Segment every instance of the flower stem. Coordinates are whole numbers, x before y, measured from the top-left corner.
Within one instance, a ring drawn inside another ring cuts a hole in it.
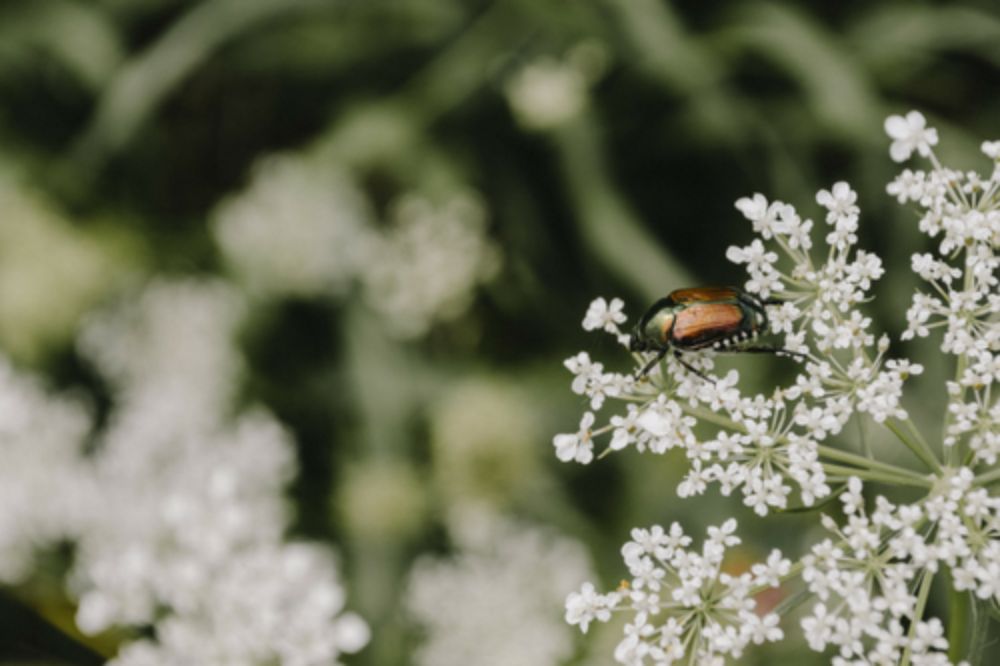
[[[6,595],[15,602],[30,610],[45,622],[82,650],[98,655],[104,659],[111,659],[127,636],[115,628],[95,636],[85,634],[75,625],[74,616],[76,611],[75,604],[66,598],[57,597],[51,598],[25,586],[12,586],[5,588]]]
[[[942,472],[942,466],[927,443],[921,439],[912,439],[903,432],[897,422],[888,418],[885,422],[885,426],[905,445],[932,470],[937,473]]]
[[[937,457],[933,455],[933,451],[920,431],[909,417],[903,422],[920,446],[930,453],[936,461]]]
[[[823,463],[823,470],[829,474],[847,477],[855,476],[863,480],[923,488],[933,488],[933,480],[926,478],[915,478],[873,470],[869,470]]]
[[[731,419],[704,408],[681,404],[681,407],[684,412],[701,420],[713,423],[717,425],[742,432],[746,432],[746,426]]]
[[[968,593],[956,590],[953,581],[949,586],[949,616],[947,636],[949,645],[948,654],[950,660],[957,663],[963,655],[966,637],[966,628],[968,621],[969,600]]]
[[[908,644],[903,654],[901,662],[901,666],[909,666],[911,655],[911,643],[916,634],[918,625],[922,617],[929,597],[933,576],[929,571],[925,569],[923,575],[916,605],[912,616],[908,634]]]
[[[1000,480],[1000,469],[995,469],[975,477],[974,484],[984,486]]]
[[[821,456],[860,467],[908,477],[921,483],[931,483],[926,477],[910,470],[894,465],[882,462],[863,456],[820,444],[818,451]]]

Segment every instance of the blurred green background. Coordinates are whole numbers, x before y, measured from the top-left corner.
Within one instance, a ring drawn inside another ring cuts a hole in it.
[[[456,0],[1,0],[0,5],[0,347],[19,365],[91,397],[99,414],[108,407],[108,389],[74,350],[80,317],[155,275],[234,275],[211,233],[225,203],[253,186],[258,160],[279,153],[345,174],[359,189],[376,228],[388,228],[402,197],[415,194],[435,204],[471,196],[485,219],[484,233],[498,260],[447,313],[402,336],[387,321],[405,305],[379,300],[379,283],[322,293],[290,290],[256,300],[241,340],[248,367],[242,400],[268,406],[297,436],[301,472],[291,488],[297,535],[330,542],[340,551],[351,605],[371,623],[375,640],[347,664],[406,665],[422,634],[401,605],[408,569],[420,554],[449,552],[448,511],[466,502],[582,539],[609,589],[622,574],[618,551],[630,527],[681,519],[694,534],[730,515],[741,516],[750,559],[777,545],[797,553],[800,534],[816,519],[786,516],[762,526],[717,493],[684,503],[673,494],[683,461],[625,452],[584,468],[556,462],[551,435],[574,430],[586,405],[570,391],[562,360],[582,349],[616,369],[630,361],[608,338],[580,330],[582,315],[594,296],[622,296],[632,317],[656,297],[683,285],[743,282],[740,270],[723,259],[726,247],[749,241],[750,229],[732,204],[755,191],[796,204],[803,216],[817,217],[815,191],[846,179],[860,193],[862,246],[881,255],[888,269],[870,309],[884,330],[899,334],[914,285],[907,257],[925,246],[912,215],[884,195],[894,172],[882,126],[884,116],[917,107],[941,133],[939,153],[947,165],[983,168],[978,143],[1000,137],[1000,9],[995,1],[790,3],[635,0],[461,2]],[[16,663],[102,663],[93,646],[60,633],[48,622],[64,604],[44,565],[29,586],[0,593],[0,652]],[[931,429],[944,370],[933,343],[903,349],[929,367],[907,404]],[[793,370],[781,359],[740,358],[725,362],[743,370],[747,388],[771,387]],[[589,663],[609,663],[612,636],[578,654]],[[791,642],[760,658],[773,660],[798,649],[820,664],[820,657]]]

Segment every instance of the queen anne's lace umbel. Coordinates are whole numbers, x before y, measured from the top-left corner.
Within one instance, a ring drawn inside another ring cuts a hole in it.
[[[237,293],[222,283],[189,279],[153,281],[135,300],[89,318],[79,346],[107,381],[115,404],[104,427],[95,432],[92,417],[80,403],[52,396],[0,358],[0,584],[20,583],[32,573],[35,552],[65,541],[75,544],[68,591],[78,601],[75,624],[85,635],[120,629],[127,638],[109,665],[122,666],[217,664],[331,666],[369,642],[369,630],[363,619],[346,609],[346,592],[333,553],[322,544],[285,540],[290,515],[282,492],[295,473],[294,444],[285,429],[262,408],[230,416],[241,361],[233,340],[243,309]]]
[[[614,611],[631,615],[614,658],[622,664],[669,664],[695,657],[698,663],[721,663],[725,657],[739,657],[747,644],[783,639],[777,615],[757,609],[753,596],[770,586],[797,585],[814,600],[800,625],[811,649],[834,652],[833,664],[948,664],[948,642],[939,619],[923,617],[932,580],[946,568],[954,590],[971,590],[980,600],[1000,601],[995,564],[1000,556],[1000,501],[990,489],[1000,476],[994,467],[1000,448],[1000,406],[993,385],[1000,380],[1000,297],[997,293],[997,248],[1000,243],[1000,142],[984,142],[982,150],[995,164],[989,177],[942,168],[932,150],[939,137],[918,111],[886,119],[893,160],[904,161],[916,153],[932,162],[930,172],[905,170],[887,189],[900,203],[918,206],[919,228],[937,242],[933,252],[914,254],[912,268],[928,287],[914,295],[903,339],[941,333],[941,350],[955,358],[955,378],[943,388],[948,402],[941,439],[928,441],[910,421],[901,401],[904,382],[924,369],[917,362],[889,356],[890,338],[875,332],[863,306],[884,270],[880,257],[857,247],[860,210],[855,192],[843,181],[817,194],[824,221],[804,220],[793,206],[756,194],[735,203],[758,235],[748,246],[728,248],[726,258],[747,268],[746,292],[781,303],[768,308],[771,327],[784,348],[806,357],[793,383],[768,394],[744,395],[737,370],[713,377],[714,353],[687,354],[684,360],[711,378],[707,382],[668,356],[645,377],[608,371],[584,351],[567,360],[574,392],[590,399],[577,431],[553,438],[558,459],[583,463],[627,447],[658,455],[675,448],[684,451],[689,467],[677,490],[681,497],[699,496],[714,484],[726,495],[736,492],[760,517],[798,503],[806,507],[839,492],[846,522],[823,518],[830,535],[793,564],[777,550],[742,576],[728,575],[719,567],[725,547],[737,542],[734,519],[711,531],[700,553],[678,525],[634,531],[623,553],[631,578],[610,594],[599,594],[590,582],[568,597],[566,620],[586,631],[592,621],[608,621]],[[835,446],[835,439],[852,417],[867,418],[888,428],[923,464],[920,472]],[[612,334],[626,347],[624,303],[599,298],[591,304],[582,326]],[[917,489],[924,497],[909,504],[895,504],[880,495],[866,512],[863,481]],[[625,405],[605,420],[597,417],[606,404]],[[649,360],[635,354],[636,369]]]

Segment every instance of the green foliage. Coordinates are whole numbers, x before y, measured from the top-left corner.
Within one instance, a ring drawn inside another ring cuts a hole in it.
[[[215,205],[247,184],[255,160],[275,152],[298,151],[349,169],[380,217],[404,191],[434,196],[462,189],[480,192],[506,263],[467,311],[416,341],[388,337],[357,295],[269,306],[250,320],[246,401],[266,403],[297,433],[304,465],[292,493],[303,534],[328,539],[342,550],[353,603],[372,624],[376,641],[350,664],[404,664],[412,628],[399,609],[407,569],[418,553],[447,549],[442,527],[447,507],[472,495],[584,539],[601,566],[612,561],[630,526],[680,518],[693,523],[711,522],[711,515],[693,515],[671,492],[677,471],[669,458],[657,466],[623,457],[580,471],[553,462],[550,437],[577,417],[560,362],[581,346],[580,320],[592,296],[623,295],[633,318],[645,304],[677,287],[738,280],[722,256],[747,233],[731,203],[758,190],[807,208],[816,189],[844,179],[856,186],[865,211],[862,244],[899,263],[920,247],[914,223],[890,210],[883,189],[891,171],[881,126],[884,115],[919,106],[942,132],[948,163],[971,163],[979,146],[970,138],[1000,133],[1000,14],[992,2],[930,3],[668,3],[662,0],[570,2],[427,0],[132,0],[25,0],[0,4],[0,165],[7,174],[0,182],[0,338],[6,354],[50,371],[65,385],[89,383],[74,357],[71,334],[85,311],[155,273],[224,273],[207,228]],[[605,64],[588,84],[583,108],[548,128],[526,129],[504,95],[512,76],[540,58],[564,59],[578,44],[596,45]],[[469,421],[469,440],[486,442],[482,461],[439,449],[454,438],[455,386],[497,395],[522,420],[509,426],[532,441],[510,442],[511,455],[501,456],[487,424]],[[772,386],[781,370],[765,359],[738,359],[749,380]],[[909,273],[889,274],[879,295],[895,305],[911,288]],[[789,515],[782,545],[791,549],[810,518]],[[402,509],[375,525],[365,515],[371,504]],[[0,646],[32,619],[14,619],[0,627]],[[448,474],[483,474],[483,488]],[[903,321],[882,321],[886,330],[899,331]],[[392,485],[387,494],[358,482]],[[941,381],[929,363],[927,385]],[[51,655],[78,664],[71,651]]]

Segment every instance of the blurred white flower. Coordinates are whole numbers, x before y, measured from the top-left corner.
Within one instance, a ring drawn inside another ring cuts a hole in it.
[[[66,399],[49,396],[36,381],[15,371],[5,359],[0,358],[0,583],[17,583],[31,573],[35,550],[75,536],[81,531],[82,515],[90,503],[89,496],[92,489],[84,473],[86,469],[81,450],[91,425],[90,417],[82,407]]]
[[[226,408],[243,363],[233,343],[235,329],[244,312],[244,305],[238,293],[230,286],[220,281],[188,279],[160,280],[149,283],[135,298],[89,315],[81,328],[77,344],[82,354],[91,360],[112,385],[120,402],[150,402],[148,409],[183,422],[214,419]]]
[[[345,527],[356,540],[382,542],[403,541],[416,535],[423,529],[426,518],[428,499],[420,476],[414,467],[401,460],[371,460],[350,465],[341,477],[335,509],[340,513]]]
[[[537,487],[542,473],[538,442],[541,404],[531,398],[518,383],[493,376],[483,376],[456,383],[447,390],[436,403],[431,413],[431,439],[434,482],[449,502],[480,501],[500,506],[523,499],[525,493]]]
[[[91,634],[118,624],[152,624],[163,606],[183,615],[202,604],[207,582],[220,574],[239,553],[279,542],[288,518],[281,492],[293,471],[293,452],[287,436],[279,426],[262,412],[241,417],[232,428],[220,425],[214,430],[183,423],[184,414],[172,414],[170,422],[143,404],[142,411],[122,414],[115,419],[118,425],[105,434],[103,446],[94,460],[94,474],[100,491],[81,538],[73,574],[74,588],[80,596],[78,625]]]
[[[519,123],[528,130],[544,130],[553,128],[571,119],[584,109],[588,100],[589,88],[604,72],[608,59],[606,47],[596,41],[584,41],[574,46],[561,58],[543,56],[522,67],[507,80],[505,87],[507,99]]]
[[[986,156],[995,161],[1000,161],[1000,141],[984,141],[981,145],[981,150]]]
[[[360,275],[366,301],[381,315],[391,333],[406,338],[417,337],[427,332],[434,323],[455,318],[469,307],[477,285],[491,279],[500,267],[500,251],[485,235],[485,211],[478,198],[470,194],[456,194],[440,206],[416,195],[406,195],[393,208],[390,226],[384,233],[372,238],[369,255]]]
[[[343,296],[353,284],[360,284],[366,302],[382,316],[390,333],[407,339],[423,335],[436,323],[462,315],[471,303],[475,287],[493,278],[500,266],[500,251],[485,233],[486,215],[482,203],[472,193],[454,193],[439,206],[414,193],[403,195],[390,210],[389,219],[381,229],[373,225],[373,215],[363,194],[336,165],[300,155],[274,156],[258,165],[248,189],[220,204],[212,224],[215,237],[234,273],[251,292],[288,297]]]
[[[285,666],[326,666],[337,663],[340,654],[356,652],[369,641],[369,632],[365,623],[352,613],[343,613],[344,595],[329,553],[321,548],[304,544],[291,543],[282,545],[272,544],[235,553],[211,578],[206,580],[192,608],[182,614],[171,615],[157,623],[157,641],[141,640],[127,646],[108,666],[144,666],[148,664],[281,664]]]
[[[342,614],[344,593],[329,554],[318,545],[282,543],[289,520],[282,490],[295,473],[294,446],[282,426],[260,409],[229,417],[232,394],[241,365],[234,338],[241,311],[239,300],[220,282],[155,282],[136,300],[94,317],[82,334],[80,347],[106,373],[115,390],[115,406],[89,465],[95,491],[88,513],[82,519],[70,587],[80,598],[76,622],[83,632],[94,633],[116,626],[154,626],[156,638],[125,646],[115,664],[150,663],[333,664],[339,653],[357,650],[367,641],[367,629],[355,615]]]
[[[486,512],[464,516],[474,524],[459,527],[456,531],[461,548],[453,557],[437,559],[423,558],[414,565],[406,598],[407,608],[426,631],[426,639],[415,655],[415,663],[427,666],[511,666],[551,666],[568,658],[573,652],[572,634],[559,617],[566,586],[576,587],[591,574],[588,560],[582,545],[548,531],[498,518]]]
[[[520,123],[526,128],[538,130],[554,127],[578,114],[587,103],[587,81],[583,73],[571,64],[548,58],[542,58],[524,67],[507,81],[506,90],[507,98]]]
[[[295,155],[279,155],[267,158],[255,167],[251,181],[246,190],[223,202],[215,212],[212,229],[225,258],[239,278],[252,290],[269,294],[311,297],[344,292],[366,260],[371,215],[364,196],[340,169],[318,159]]]

